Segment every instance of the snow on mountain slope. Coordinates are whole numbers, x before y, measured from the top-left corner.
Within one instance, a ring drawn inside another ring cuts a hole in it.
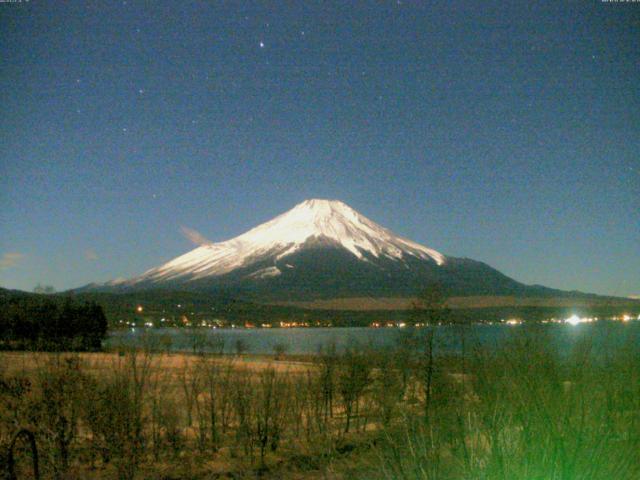
[[[399,260],[406,256],[412,256],[441,265],[447,260],[441,253],[396,235],[360,214],[340,201],[313,199],[304,201],[285,213],[228,241],[203,245],[159,267],[150,270],[128,283],[133,284],[146,281],[157,282],[177,280],[193,280],[226,274],[240,267],[248,266],[258,260],[272,257],[276,261],[301,249],[309,242],[314,240],[323,241],[344,248],[360,260],[367,261],[365,254]],[[281,271],[275,266],[253,273],[258,278],[279,275]]]

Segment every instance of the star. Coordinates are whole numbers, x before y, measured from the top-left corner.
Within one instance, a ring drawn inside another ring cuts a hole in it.
[[[143,89],[139,89],[138,92],[140,94],[144,94],[145,90]]]
[[[265,45],[261,40],[259,43],[260,48],[264,48],[265,46]]]

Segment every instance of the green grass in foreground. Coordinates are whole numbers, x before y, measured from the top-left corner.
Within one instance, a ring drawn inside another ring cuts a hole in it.
[[[595,361],[588,341],[582,343],[565,359],[549,348],[542,329],[514,338],[501,350],[473,352],[465,362],[464,373],[456,382],[442,377],[434,387],[436,397],[428,418],[405,417],[396,427],[385,432],[385,441],[377,451],[380,473],[378,477],[393,479],[565,479],[640,479],[640,354],[637,343],[607,354]]]

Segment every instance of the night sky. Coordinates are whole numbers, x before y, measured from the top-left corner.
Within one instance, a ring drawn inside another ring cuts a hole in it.
[[[231,238],[311,197],[338,199],[397,233],[447,254],[480,260],[525,283],[623,296],[640,293],[640,3],[604,3],[596,0],[528,2],[458,1],[327,2],[83,1],[0,2],[0,287],[31,290],[38,282],[62,290],[92,282],[136,275],[193,248],[180,227],[190,228],[215,241]]]

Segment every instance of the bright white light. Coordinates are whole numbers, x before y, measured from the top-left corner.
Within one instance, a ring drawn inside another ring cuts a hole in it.
[[[566,319],[565,318],[565,323],[568,323],[572,325],[576,325],[582,322],[582,319],[577,316],[575,314],[570,317]]]

